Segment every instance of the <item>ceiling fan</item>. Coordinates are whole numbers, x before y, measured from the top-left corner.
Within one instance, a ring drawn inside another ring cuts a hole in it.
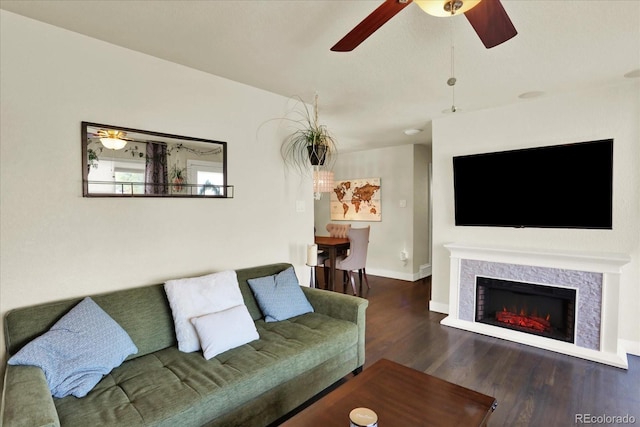
[[[331,49],[331,51],[342,52],[352,51],[378,29],[413,1],[427,13],[437,16],[450,16],[463,13],[466,17],[487,49],[494,47],[514,37],[517,32],[510,19],[499,0],[386,0],[335,45]]]
[[[119,150],[125,147],[129,141],[135,141],[131,138],[128,138],[126,132],[115,130],[106,129],[101,129],[96,132],[92,134],[92,139],[97,138],[102,144],[106,148],[114,150]]]

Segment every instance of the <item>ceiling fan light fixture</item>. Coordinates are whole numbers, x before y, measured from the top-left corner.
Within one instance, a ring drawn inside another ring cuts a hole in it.
[[[119,150],[125,147],[128,141],[117,138],[111,137],[107,137],[109,138],[100,138],[100,141],[105,148],[115,150]]]
[[[440,17],[449,17],[455,15],[462,14],[479,4],[481,0],[415,0],[414,2],[425,12],[433,16]]]
[[[108,130],[99,130],[98,134],[100,141],[105,148],[115,150],[119,150],[125,147],[128,141],[124,139],[125,133],[120,131]]]

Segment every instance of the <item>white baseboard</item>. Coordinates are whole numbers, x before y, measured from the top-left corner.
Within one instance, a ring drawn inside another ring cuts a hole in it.
[[[618,341],[619,345],[626,353],[637,356],[640,356],[640,341],[635,341],[619,339]]]
[[[367,268],[366,270],[368,274],[372,275],[377,276],[395,279],[407,281],[411,281],[412,282],[417,280],[412,273],[405,273],[394,271],[389,270],[373,269]]]
[[[449,304],[447,303],[443,303],[431,300],[430,302],[429,300],[429,310],[432,311],[445,314],[449,314]]]
[[[430,264],[422,264],[424,265],[420,265],[416,280],[431,276],[432,274],[432,268]]]
[[[389,278],[413,282],[417,281],[423,278],[431,276],[431,265],[427,264],[420,266],[419,272],[413,273],[405,273],[396,271],[379,269],[373,269],[367,268],[367,273],[372,275]]]

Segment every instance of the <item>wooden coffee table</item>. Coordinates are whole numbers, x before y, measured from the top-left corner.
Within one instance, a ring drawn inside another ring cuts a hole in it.
[[[307,427],[311,426],[336,427],[344,427],[349,425],[349,412],[356,407],[366,407],[378,413],[378,427],[456,426],[484,426],[498,403],[494,398],[387,360],[382,359],[355,377],[328,394],[281,425],[283,427]]]

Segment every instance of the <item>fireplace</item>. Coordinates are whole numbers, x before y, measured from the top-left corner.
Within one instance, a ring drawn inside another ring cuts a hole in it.
[[[574,343],[575,335],[575,323],[576,289],[544,285],[478,276],[476,276],[476,298],[475,321],[567,342]]]
[[[628,368],[627,356],[618,336],[618,312],[619,290],[624,266],[630,262],[631,256],[624,254],[568,252],[559,250],[523,249],[451,243],[444,246],[450,251],[449,300],[444,309],[449,315],[440,322],[445,325],[624,368]],[[487,285],[483,280],[495,278],[502,283]],[[429,308],[439,311],[432,300]],[[521,302],[520,297],[526,297],[526,302]],[[477,278],[482,279],[478,287]]]

